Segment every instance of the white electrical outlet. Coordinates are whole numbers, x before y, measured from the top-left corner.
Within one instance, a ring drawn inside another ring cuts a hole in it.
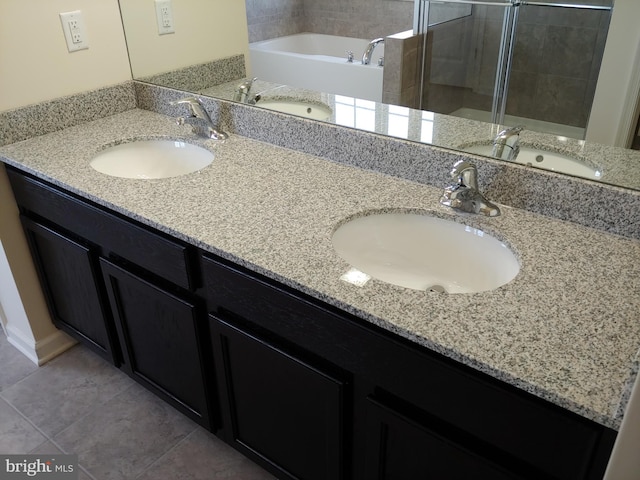
[[[157,21],[158,31],[159,35],[163,35],[173,33],[175,32],[171,0],[155,0],[156,15]]]
[[[81,11],[77,10],[71,12],[59,13],[69,53],[75,51],[89,48],[88,39]]]

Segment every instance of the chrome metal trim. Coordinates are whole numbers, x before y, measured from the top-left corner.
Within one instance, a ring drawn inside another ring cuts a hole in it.
[[[612,6],[596,5],[575,4],[567,3],[554,3],[533,1],[521,0],[521,5],[527,5],[549,7],[573,8],[577,9],[598,10],[606,11],[610,11],[614,8]]]

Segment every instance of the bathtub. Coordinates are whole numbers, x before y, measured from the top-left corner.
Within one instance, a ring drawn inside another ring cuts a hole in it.
[[[373,52],[370,65],[361,65],[361,58],[370,40],[310,33],[302,33],[249,44],[252,75],[262,80],[277,83],[329,93],[382,102],[383,67],[378,66],[378,59],[384,55],[384,44],[379,44]],[[348,64],[346,51],[352,51],[354,55],[354,62]]]

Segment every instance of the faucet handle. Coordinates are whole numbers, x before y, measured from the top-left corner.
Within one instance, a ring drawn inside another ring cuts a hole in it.
[[[440,200],[441,204],[464,212],[471,213],[480,214],[491,217],[500,215],[500,208],[488,200],[479,192],[477,181],[477,167],[471,162],[465,160],[461,160],[455,163],[451,175],[457,182],[446,187]]]
[[[191,114],[196,117],[203,118],[210,118],[206,111],[200,99],[196,97],[191,96],[175,101],[168,102],[173,106],[181,104],[188,104]]]
[[[465,160],[460,160],[455,163],[451,172],[451,177],[456,180],[456,183],[460,186],[473,188],[474,190],[478,190],[477,175],[477,168],[475,164]]]
[[[525,126],[519,125],[520,126],[511,127],[504,129],[497,134],[493,141],[492,156],[500,159],[512,161],[515,160],[518,155],[520,150],[519,141],[519,134],[524,130]]]
[[[199,98],[191,96],[175,101],[168,102],[171,105],[188,104],[192,115],[188,118],[180,117],[176,119],[178,125],[190,124],[194,133],[215,140],[223,140],[229,137],[226,133],[217,129],[214,125],[202,102]]]
[[[241,83],[238,87],[238,91],[242,93],[247,93],[251,90],[253,83],[257,80],[257,76],[252,78],[248,78]]]
[[[519,135],[526,127],[523,125],[517,125],[519,126],[509,127],[504,129],[497,134],[496,139],[503,137],[509,137],[515,135]]]

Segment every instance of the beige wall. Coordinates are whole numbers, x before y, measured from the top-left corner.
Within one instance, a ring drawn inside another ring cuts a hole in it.
[[[181,0],[172,2],[175,33],[163,35],[158,34],[155,9],[153,0],[121,0],[122,14],[127,35],[127,40],[134,76],[139,78],[241,54],[248,56],[248,39],[245,3],[240,0]]]
[[[132,79],[117,0],[0,0],[0,112],[52,99],[121,83]],[[51,322],[18,218],[17,211],[4,170],[0,168],[0,298],[3,326],[11,343],[33,361],[40,365],[70,346],[75,342],[55,328]],[[58,13],[74,10],[82,10],[90,49],[69,53]]]
[[[117,84],[131,79],[127,53],[117,0],[0,0],[0,112],[55,98]],[[68,53],[60,19],[59,13],[81,9],[86,27],[90,49]]]

